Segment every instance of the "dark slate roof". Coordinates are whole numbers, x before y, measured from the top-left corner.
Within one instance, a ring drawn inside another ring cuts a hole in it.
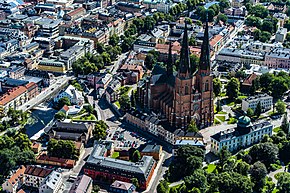
[[[188,132],[181,129],[177,129],[174,133],[176,136],[183,137],[195,137],[202,138],[202,135],[198,132]]]
[[[80,133],[87,132],[90,126],[90,124],[80,123],[71,123],[61,122],[57,122],[54,128],[53,129],[54,131],[61,132],[67,132],[72,133],[70,132],[76,133]]]
[[[153,69],[152,72],[151,80],[151,84],[156,85],[160,84],[167,83],[172,86],[176,85],[175,84],[175,78],[173,74],[171,74],[167,75],[167,73],[166,69],[157,64],[156,64]]]
[[[160,145],[146,145],[142,151],[140,152],[146,153],[155,152],[159,152],[161,147]]]
[[[242,128],[236,127],[229,129],[228,130],[219,132],[212,136],[210,137],[212,138],[219,142],[223,141],[228,140],[239,137],[252,132],[259,130],[272,125],[273,126],[270,122],[266,121],[258,124],[256,124],[248,128]]]
[[[145,177],[145,179],[147,179],[155,162],[152,156],[143,156],[141,160],[140,161],[135,163],[127,161],[117,159],[108,157],[104,157],[100,155],[99,146],[100,145],[95,145],[95,146],[86,163],[87,164],[91,165],[95,165],[96,167],[107,168],[113,170],[122,170],[123,172],[127,172],[131,173],[138,174]]]

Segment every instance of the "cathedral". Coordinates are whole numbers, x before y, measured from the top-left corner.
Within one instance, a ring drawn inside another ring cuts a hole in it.
[[[157,112],[165,117],[170,125],[176,128],[186,129],[191,120],[194,119],[201,128],[209,126],[213,124],[214,118],[213,91],[213,77],[211,76],[210,57],[210,53],[208,24],[206,21],[203,43],[201,49],[200,61],[197,69],[195,72],[193,69],[190,62],[190,56],[188,39],[187,24],[185,24],[179,63],[177,72],[173,72],[173,63],[171,51],[171,42],[169,45],[169,50],[168,61],[165,68],[164,68],[157,64],[153,68],[151,76],[146,78],[145,80],[138,85],[138,99],[143,106],[150,111]]]

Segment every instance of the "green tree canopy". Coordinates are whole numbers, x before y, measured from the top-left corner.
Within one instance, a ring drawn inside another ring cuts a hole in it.
[[[106,135],[107,135],[106,130],[110,127],[102,120],[98,120],[95,124],[94,130],[93,131],[93,135],[96,140],[105,139]]]
[[[236,78],[231,78],[227,85],[226,86],[226,93],[230,100],[236,99],[238,96],[240,89],[240,83],[238,79]]]
[[[277,113],[282,114],[286,112],[286,106],[284,102],[279,99],[276,103],[275,106],[275,107],[277,111]]]
[[[216,97],[220,95],[222,86],[221,82],[219,78],[214,78],[213,81],[213,91]]]

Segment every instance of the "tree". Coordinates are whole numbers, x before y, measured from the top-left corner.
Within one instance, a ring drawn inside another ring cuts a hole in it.
[[[87,105],[83,107],[89,115],[93,113],[94,109],[90,104],[88,105]]]
[[[171,187],[169,191],[169,193],[178,193],[178,191],[176,187]]]
[[[107,134],[106,132],[109,127],[103,120],[100,120],[96,122],[95,125],[93,132],[93,135],[96,140],[105,139],[105,138]]]
[[[281,172],[281,175],[279,175],[277,184],[277,188],[279,191],[277,192],[282,193],[289,193],[290,191],[290,174],[286,172],[282,173]]]
[[[261,115],[262,109],[262,108],[260,100],[257,105],[254,113],[257,117],[258,119],[260,115]]]
[[[152,69],[154,64],[156,64],[157,60],[153,54],[149,53],[146,55],[146,57],[144,62],[145,66],[149,69]]]
[[[270,33],[266,31],[262,31],[261,35],[259,40],[262,42],[266,42],[270,40],[271,36],[271,34]]]
[[[290,147],[290,141],[286,141],[288,142],[283,142],[281,145],[281,147],[279,151],[279,155],[280,159],[287,163],[288,161],[289,163],[290,157],[290,153],[289,155]]]
[[[214,78],[213,81],[213,91],[215,95],[215,97],[219,96],[221,92],[222,85],[220,79],[218,78]]]
[[[275,107],[277,111],[277,113],[281,114],[285,113],[286,109],[286,106],[284,102],[279,99],[276,103],[275,106]]]
[[[254,113],[253,109],[249,108],[248,108],[247,112],[247,116],[251,117],[255,114]]]
[[[216,12],[214,11],[216,10],[211,9],[205,10],[205,8],[202,10],[201,11],[199,15],[201,16],[200,20],[203,22],[207,21],[206,20],[206,12],[208,12],[208,21],[211,22],[212,22]]]
[[[161,180],[158,185],[157,188],[157,193],[167,193],[169,188],[167,182],[165,180]]]
[[[199,61],[199,57],[197,55],[193,54],[190,55],[191,68],[191,72],[193,73],[198,69]]]
[[[287,81],[286,79],[280,76],[275,76],[272,80],[271,84],[270,85],[271,94],[274,98],[278,98],[282,97],[284,93],[288,90],[288,86]]]
[[[265,20],[264,22],[263,20],[262,28],[261,26],[262,31],[266,31],[272,34],[274,31],[274,26],[272,22],[270,21]]]
[[[255,162],[251,168],[250,172],[252,181],[255,182],[255,189],[258,190],[262,188],[264,184],[265,178],[268,172],[265,165],[259,161],[257,162]]]
[[[259,29],[255,29],[253,33],[254,39],[255,40],[259,40],[261,36],[261,30]]]
[[[187,131],[190,132],[198,132],[199,130],[194,119],[192,119],[192,120],[188,126]]]
[[[93,185],[92,193],[99,193],[100,189],[101,188],[97,185]]]
[[[189,39],[189,45],[192,46],[196,46],[197,45],[196,38],[193,36],[192,35]]]
[[[59,99],[57,105],[58,109],[60,109],[65,105],[70,106],[71,104],[70,99],[67,97],[61,97],[63,98]]]
[[[63,120],[66,118],[66,114],[62,111],[60,111],[56,113],[54,117],[56,118],[54,119],[60,120],[58,121]]]
[[[261,18],[253,16],[248,16],[245,21],[245,24],[248,26],[260,28],[262,24],[261,19]]]
[[[260,85],[259,78],[257,78],[252,81],[252,85],[250,89],[251,94],[253,94],[253,96],[260,87]]]
[[[236,78],[231,78],[227,85],[226,86],[226,93],[230,100],[233,100],[237,98],[239,93],[240,87],[240,83],[238,79]]]
[[[211,192],[228,193],[238,193],[236,192],[243,193],[248,193],[253,192],[252,187],[253,189],[253,184],[247,176],[244,176],[235,172],[223,172],[214,178],[212,183],[210,189],[214,191]]]
[[[126,52],[130,50],[131,50],[132,46],[134,42],[134,38],[130,36],[126,36],[123,40],[121,44],[122,52]]]
[[[250,169],[250,165],[244,161],[240,161],[236,164],[236,168],[235,166],[234,171],[242,175],[246,176],[248,173]]]
[[[138,189],[139,187],[139,183],[137,178],[132,178],[131,181],[134,186]]]
[[[116,46],[119,42],[120,40],[118,36],[119,35],[113,34],[114,35],[110,36],[109,40],[109,44],[113,46]]]
[[[47,148],[48,152],[48,155],[54,157],[62,158],[67,159],[77,159],[77,154],[76,147],[74,142],[70,140],[60,140],[50,139],[50,142],[49,140]]]
[[[227,0],[220,0],[219,3],[219,5],[222,12],[223,10],[230,7],[230,2]]]
[[[225,23],[227,23],[228,19],[228,17],[224,14],[219,14],[217,17],[217,21],[221,21]]]
[[[284,114],[282,122],[280,127],[282,130],[283,131],[287,134],[289,134],[289,123],[287,114],[288,113]]]
[[[263,163],[268,167],[268,166],[276,161],[278,156],[278,150],[277,146],[272,143],[268,142],[267,143],[263,143],[254,145],[250,150],[248,155],[250,155],[252,159],[252,163],[253,162],[259,161]]]
[[[267,91],[271,90],[270,87],[271,89],[271,84],[274,77],[274,75],[269,73],[264,73],[266,74],[262,74],[260,77],[260,84],[263,91]]]
[[[119,101],[120,106],[122,110],[126,111],[127,110],[131,107],[131,104],[129,96],[126,94],[124,94],[120,96]]]
[[[250,14],[260,18],[266,18],[268,16],[269,12],[263,5],[259,4],[258,4],[254,6],[253,6],[249,12]]]
[[[221,150],[220,150],[218,154],[219,162],[219,166],[222,168],[228,159],[230,158],[231,154],[228,149],[227,146],[223,146]]]
[[[195,170],[192,175],[188,176],[187,176],[184,178],[184,182],[186,186],[187,190],[192,190],[194,188],[198,188],[201,192],[205,192],[207,188],[207,178],[204,170],[200,169],[196,170]]]
[[[133,154],[132,158],[132,162],[136,162],[140,161],[141,157],[141,155],[139,151],[140,150],[135,150],[135,152]]]

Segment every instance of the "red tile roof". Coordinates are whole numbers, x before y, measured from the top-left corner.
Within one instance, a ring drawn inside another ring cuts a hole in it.
[[[213,46],[217,44],[223,37],[224,36],[222,36],[218,34],[219,35],[214,36],[210,41],[210,46]]]
[[[21,189],[16,193],[24,193],[26,192],[22,189]]]
[[[19,96],[27,91],[27,88],[23,86],[19,86],[17,87],[16,87],[12,89],[8,90],[8,92],[1,96],[0,99],[0,105],[4,105],[3,106],[10,102]]]
[[[36,166],[27,166],[26,171],[25,169],[25,174],[28,175],[30,175],[44,178],[48,176],[52,171],[51,169],[44,168]]]
[[[24,174],[24,173],[26,169],[24,166],[20,166],[17,170],[8,180],[9,183],[13,185],[11,186],[14,186],[18,180],[19,177]]]
[[[257,77],[258,76],[254,73],[250,75],[243,81],[242,85],[247,85],[251,86],[252,85],[252,81],[256,79]]]
[[[54,157],[50,157],[47,155],[46,154],[44,151],[43,153],[39,155],[36,159],[37,160],[47,161],[50,162],[54,162],[58,163],[62,165],[66,165],[68,167],[73,167],[75,164],[75,160],[66,159]]]

